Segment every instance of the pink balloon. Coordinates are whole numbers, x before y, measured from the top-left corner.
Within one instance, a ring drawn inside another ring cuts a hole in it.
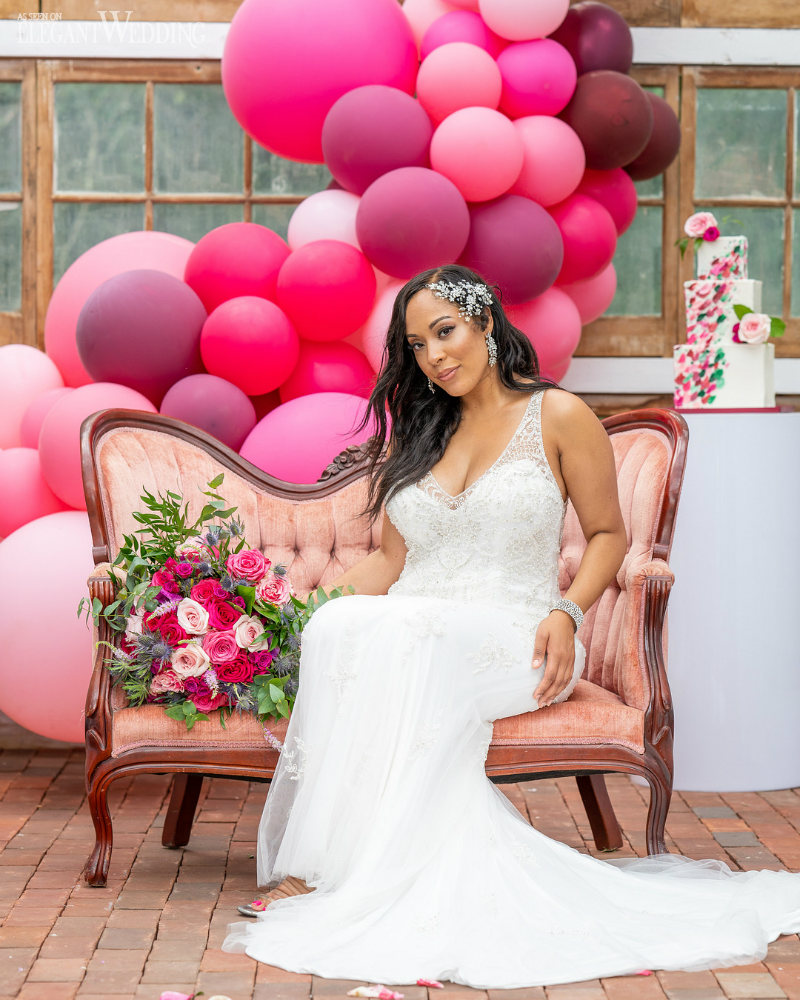
[[[522,141],[512,122],[500,112],[482,107],[469,107],[453,112],[436,128],[431,144],[431,161],[433,168],[453,182],[467,201],[476,202],[488,201],[505,193],[516,181],[522,168],[523,158]]]
[[[277,300],[301,337],[316,341],[326,341],[340,339],[355,331],[365,320],[371,310],[376,290],[376,280],[374,270],[364,255],[357,249],[347,244],[331,240],[322,240],[307,244],[292,253],[280,270],[277,285]]]
[[[344,190],[329,189],[318,192],[306,198],[295,208],[288,225],[288,242],[291,249],[296,250],[308,243],[320,240],[336,240],[358,247],[355,220],[360,200],[359,196]]]
[[[556,29],[565,18],[569,5],[569,0],[479,0],[479,10],[484,20],[491,30],[503,38],[515,41],[544,38]]]
[[[21,427],[24,415],[31,403],[49,390],[63,387],[63,379],[55,364],[45,353],[31,346],[20,344],[8,344],[0,348],[0,448],[18,447],[21,443]]]
[[[81,471],[80,427],[85,418],[99,411],[111,408],[121,408],[156,413],[156,408],[145,396],[125,386],[111,383],[93,383],[81,387],[57,400],[44,419],[39,437],[39,451],[43,475],[50,489],[68,506],[81,510],[86,510]]]
[[[504,84],[499,108],[513,118],[532,115],[556,115],[566,107],[574,93],[577,81],[577,73],[574,62],[565,48],[549,38],[510,44],[497,59]]]
[[[452,42],[434,49],[421,65],[417,81],[417,98],[434,122],[438,123],[458,109],[478,106],[497,109],[502,88],[502,79],[496,61],[480,47],[464,42]]]
[[[547,116],[532,116],[517,119],[514,123],[522,141],[524,154],[522,172],[512,189],[513,193],[524,195],[545,206],[554,204],[564,199],[576,189],[583,175],[585,166],[585,154],[579,138],[571,128],[559,119]]]
[[[349,445],[364,443],[374,432],[372,421],[360,433],[355,430],[363,417],[367,401],[361,396],[336,392],[321,392],[295,398],[279,406],[259,422],[246,440],[240,452],[243,458],[277,478],[296,483],[314,483],[332,460]]]
[[[375,267],[395,277],[409,278],[421,271],[457,257],[464,248],[469,233],[470,221],[466,202],[456,186],[444,176],[428,168],[410,167],[390,172],[377,180],[363,195],[356,218],[358,242]]]
[[[232,383],[249,396],[260,395],[277,388],[292,371],[297,361],[299,350],[298,334],[286,314],[273,302],[254,296],[243,296],[223,303],[210,314],[202,330],[200,345],[203,362],[208,372]]]
[[[583,194],[576,193],[552,208],[550,213],[560,230],[564,245],[564,260],[557,279],[558,283],[570,283],[592,277],[608,265],[611,261],[615,252],[617,234],[613,219],[606,209],[596,201]]]
[[[20,427],[20,437],[21,445],[26,448],[38,448],[39,435],[44,418],[55,403],[59,398],[73,391],[70,387],[63,387],[48,390],[32,401],[25,411]]]
[[[540,372],[543,376],[551,379],[557,383],[561,382],[567,373],[571,365],[572,357],[569,357],[558,363],[550,365],[548,368],[541,368]]]
[[[59,369],[66,384],[70,386],[81,386],[93,381],[81,362],[75,338],[78,315],[90,294],[107,279],[124,271],[139,268],[155,269],[182,279],[187,261],[194,244],[188,240],[171,234],[154,231],[133,231],[104,240],[89,249],[74,261],[60,279],[51,297],[45,319],[45,349]]]
[[[577,306],[581,319],[581,323],[585,325],[600,317],[610,305],[615,295],[617,284],[616,272],[613,264],[608,264],[606,268],[590,278],[570,284],[559,285],[559,288],[569,296]]]
[[[94,654],[91,629],[75,614],[80,599],[87,595],[87,580],[92,568],[92,539],[86,512],[65,511],[38,518],[23,526],[0,544],[0,649],[0,709],[23,727],[47,738],[84,743],[84,707]],[[34,674],[31,667],[31,648],[42,637],[43,615],[46,620],[47,635],[57,637],[58,655],[37,657]],[[56,572],[57,584],[47,587],[44,611],[43,606],[43,574]]]
[[[477,12],[479,7],[478,0],[449,0],[451,6],[461,9],[466,9]]]
[[[391,87],[373,85],[356,88],[339,98],[326,116],[322,131],[322,146],[326,163],[334,177],[346,189],[360,195],[375,179],[392,170],[407,166],[428,166],[428,151],[433,130],[430,120],[418,101],[402,91]]]
[[[387,333],[397,293],[404,286],[402,281],[394,281],[383,290],[378,296],[372,311],[361,332],[363,350],[374,372],[380,372]]]
[[[472,206],[470,210],[471,226],[469,240],[459,261],[479,273],[488,281],[499,285],[505,302],[524,302],[540,294],[552,285],[562,264],[564,249],[558,227],[545,209],[529,199],[518,195],[507,195],[492,202]]]
[[[222,83],[232,112],[241,125],[256,141],[278,155],[301,161],[323,162],[321,135],[324,118],[338,98],[357,87],[369,84],[384,84],[413,94],[417,65],[417,49],[409,22],[396,0],[349,0],[346,5],[331,4],[328,0],[245,0],[234,15],[227,35],[222,60]]]
[[[404,0],[401,9],[408,22],[417,46],[419,48],[428,29],[435,21],[453,10],[456,4],[452,5],[444,0]]]
[[[634,219],[638,206],[636,186],[626,170],[620,167],[607,170],[595,170],[587,168],[577,189],[579,193],[585,194],[603,205],[611,215],[619,235],[626,231]]]
[[[424,61],[436,47],[456,42],[470,43],[483,49],[495,59],[508,43],[489,30],[485,23],[477,12],[465,10],[448,12],[433,22],[426,32],[421,44],[420,55]]]
[[[282,403],[311,393],[326,392],[337,392],[368,397],[374,384],[374,373],[365,355],[350,344],[339,342],[301,342],[299,359],[295,369],[279,390]]]
[[[37,518],[66,509],[64,505],[49,488],[42,475],[39,454],[35,448],[19,447],[0,452],[0,537],[8,536],[23,525]]]
[[[161,403],[160,412],[164,415],[184,421],[202,429],[217,438],[229,447],[237,451],[248,434],[256,424],[256,412],[253,403],[237,386],[215,375],[200,373],[182,379],[170,388]]]
[[[578,344],[581,334],[581,321],[577,306],[568,295],[558,288],[550,288],[532,301],[508,307],[508,314],[513,324],[525,333],[532,343],[537,354],[542,370],[551,371],[571,357]]]
[[[283,239],[267,227],[247,222],[235,222],[220,226],[210,231],[196,244],[187,261],[183,280],[197,293],[208,313],[228,299],[244,296],[258,296],[274,300],[276,279],[280,267],[289,254],[289,248]]]

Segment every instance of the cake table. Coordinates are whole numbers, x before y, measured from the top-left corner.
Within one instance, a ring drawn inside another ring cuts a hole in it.
[[[686,470],[670,562],[676,578],[669,605],[668,670],[675,711],[675,789],[685,790],[732,791],[777,789],[800,785],[800,483],[800,413],[780,412],[683,412],[691,431]]]

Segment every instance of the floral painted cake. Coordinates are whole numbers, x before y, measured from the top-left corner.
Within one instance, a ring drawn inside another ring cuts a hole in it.
[[[774,346],[765,341],[783,332],[784,323],[761,313],[762,282],[748,278],[748,242],[745,236],[720,237],[714,217],[709,213],[698,213],[687,220],[685,230],[689,239],[679,241],[682,251],[693,241],[697,251],[697,278],[684,283],[686,316],[686,343],[674,347],[674,406],[682,409],[761,408],[774,407]]]

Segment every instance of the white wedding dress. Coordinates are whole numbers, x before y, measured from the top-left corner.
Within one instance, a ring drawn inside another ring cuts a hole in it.
[[[484,773],[493,720],[537,709],[533,694],[542,671],[531,666],[535,628],[558,598],[557,567],[565,505],[541,447],[541,393],[533,393],[512,441],[494,465],[462,494],[451,498],[430,474],[395,495],[386,511],[408,545],[404,571],[386,596],[347,596],[321,606],[304,631],[299,691],[261,822],[258,847],[259,885],[274,885],[290,874],[304,879],[315,892],[273,901],[255,922],[232,924],[223,947],[295,972],[392,984],[412,984],[419,978],[447,980],[480,988],[510,988],[575,981],[652,969],[697,969],[744,963],[763,957],[770,939],[800,929],[800,876],[784,872],[733,872],[722,863],[667,855],[607,863],[548,838],[529,825]],[[576,639],[575,673],[566,697],[584,668],[584,649]]]

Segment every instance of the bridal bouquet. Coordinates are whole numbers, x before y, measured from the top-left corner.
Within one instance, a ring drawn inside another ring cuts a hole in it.
[[[197,519],[189,524],[188,507],[181,495],[173,492],[155,496],[145,490],[141,499],[146,510],[132,515],[143,527],[127,536],[111,568],[118,585],[114,600],[105,607],[96,597],[88,609],[98,623],[102,617],[119,636],[115,643],[104,643],[111,649],[106,664],[116,683],[122,685],[132,707],[150,703],[164,704],[167,716],[184,721],[189,728],[219,708],[221,725],[236,710],[250,711],[261,721],[288,716],[297,694],[300,632],[315,608],[342,591],[326,594],[322,587],[305,602],[295,597],[283,566],[273,564],[262,552],[247,545],[236,511],[216,492],[224,478],[220,474],[203,493],[207,500]]]

